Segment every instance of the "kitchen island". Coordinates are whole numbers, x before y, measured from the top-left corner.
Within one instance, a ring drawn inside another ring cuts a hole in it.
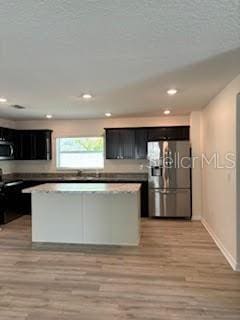
[[[32,201],[32,242],[86,244],[119,245],[138,245],[140,236],[140,184],[116,183],[90,183],[86,184],[76,183],[48,183],[25,189],[24,188],[23,193],[31,193]]]

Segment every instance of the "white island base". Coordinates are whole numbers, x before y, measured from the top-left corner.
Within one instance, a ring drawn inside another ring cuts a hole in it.
[[[46,184],[32,188],[25,189],[24,192],[32,192],[32,241],[37,242],[60,243],[83,244],[122,245],[138,245],[140,237],[140,184]]]

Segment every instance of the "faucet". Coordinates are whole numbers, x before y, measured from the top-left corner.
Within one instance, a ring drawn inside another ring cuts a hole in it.
[[[100,170],[96,169],[96,178],[99,178],[99,171]]]
[[[77,172],[77,176],[81,177],[83,172],[81,171],[83,170],[78,170]]]

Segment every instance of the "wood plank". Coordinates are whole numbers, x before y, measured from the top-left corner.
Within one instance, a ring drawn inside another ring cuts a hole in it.
[[[29,216],[25,216],[6,225],[0,233],[0,320],[7,320],[17,319],[22,320],[42,319],[46,320],[81,319],[119,320],[130,319],[156,319],[181,320],[186,319],[203,320],[240,320],[240,274],[233,271],[200,222],[157,220],[143,219],[141,223],[141,242],[139,247],[55,245],[32,246],[31,239],[31,222]]]

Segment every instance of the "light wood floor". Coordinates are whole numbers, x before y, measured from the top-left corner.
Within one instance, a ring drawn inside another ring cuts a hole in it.
[[[25,216],[5,226],[0,233],[0,319],[55,320],[70,319],[112,320],[137,319],[196,320],[200,319],[229,320],[240,320],[240,273],[234,273],[200,222],[143,220],[141,245],[137,248],[87,247],[70,246],[32,247],[30,239],[30,218]]]

